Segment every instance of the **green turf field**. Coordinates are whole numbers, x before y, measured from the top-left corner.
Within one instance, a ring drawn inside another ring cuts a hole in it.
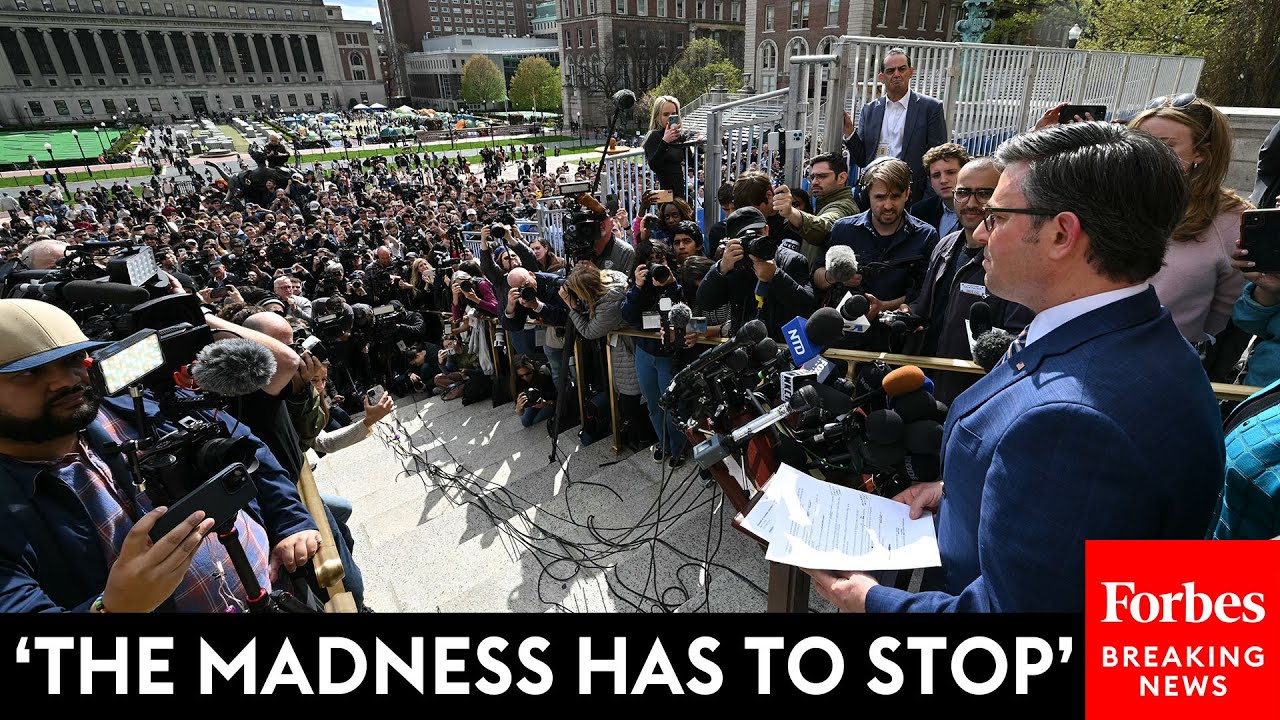
[[[103,146],[109,148],[112,142],[125,131],[109,127],[96,136],[91,128],[78,128],[80,144],[83,148],[83,155],[69,129],[59,129],[53,130],[27,131],[0,131],[0,164],[25,164],[29,155],[34,155],[37,162],[46,163],[50,158],[43,146],[48,142],[52,147],[55,160],[62,160],[86,157],[95,159],[103,153]]]

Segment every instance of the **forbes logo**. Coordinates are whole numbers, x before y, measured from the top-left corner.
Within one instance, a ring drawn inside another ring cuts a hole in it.
[[[1194,582],[1182,583],[1182,592],[1162,593],[1158,595],[1148,592],[1137,592],[1134,582],[1104,582],[1102,584],[1106,592],[1105,615],[1100,623],[1118,623],[1130,620],[1140,623],[1203,623],[1213,619],[1223,623],[1259,623],[1265,618],[1264,595],[1259,592],[1252,592],[1242,596],[1228,592],[1213,597],[1197,591]]]

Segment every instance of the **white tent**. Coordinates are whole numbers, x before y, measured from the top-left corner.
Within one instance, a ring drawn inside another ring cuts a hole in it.
[[[386,106],[379,103],[374,103],[368,107],[369,109],[378,110],[386,110],[387,108]]]
[[[370,106],[361,103],[356,105],[351,109],[360,110],[366,110],[370,109]]]

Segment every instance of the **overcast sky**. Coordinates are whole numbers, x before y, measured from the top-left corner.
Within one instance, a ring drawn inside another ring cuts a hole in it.
[[[381,21],[379,14],[377,0],[343,0],[345,1],[336,3],[343,8],[343,15],[345,19],[379,22]]]

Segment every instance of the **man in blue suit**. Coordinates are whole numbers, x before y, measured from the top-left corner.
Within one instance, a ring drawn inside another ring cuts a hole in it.
[[[898,496],[918,517],[923,509],[937,510],[942,589],[915,593],[879,586],[869,574],[809,571],[821,593],[838,606],[855,611],[1082,611],[1086,539],[1202,539],[1222,481],[1224,449],[1218,405],[1196,354],[1180,334],[1147,281],[1161,268],[1169,235],[1181,215],[1189,190],[1178,160],[1166,145],[1146,134],[1117,125],[1092,122],[1057,126],[1008,140],[994,156],[1006,168],[987,207],[980,238],[986,241],[986,284],[989,291],[1034,310],[1038,315],[1011,346],[1007,358],[952,403],[943,435],[942,482],[919,484]],[[1115,189],[1125,189],[1125,202],[1116,202]]]
[[[925,152],[948,141],[943,105],[937,100],[909,90],[909,83],[913,73],[910,58],[902,48],[892,48],[886,53],[878,79],[885,86],[885,95],[862,107],[856,131],[851,116],[846,112],[844,116],[844,141],[852,164],[863,168],[879,157],[894,157],[906,161],[912,172],[912,192],[909,203],[914,204],[922,199],[928,185],[923,159]]]

